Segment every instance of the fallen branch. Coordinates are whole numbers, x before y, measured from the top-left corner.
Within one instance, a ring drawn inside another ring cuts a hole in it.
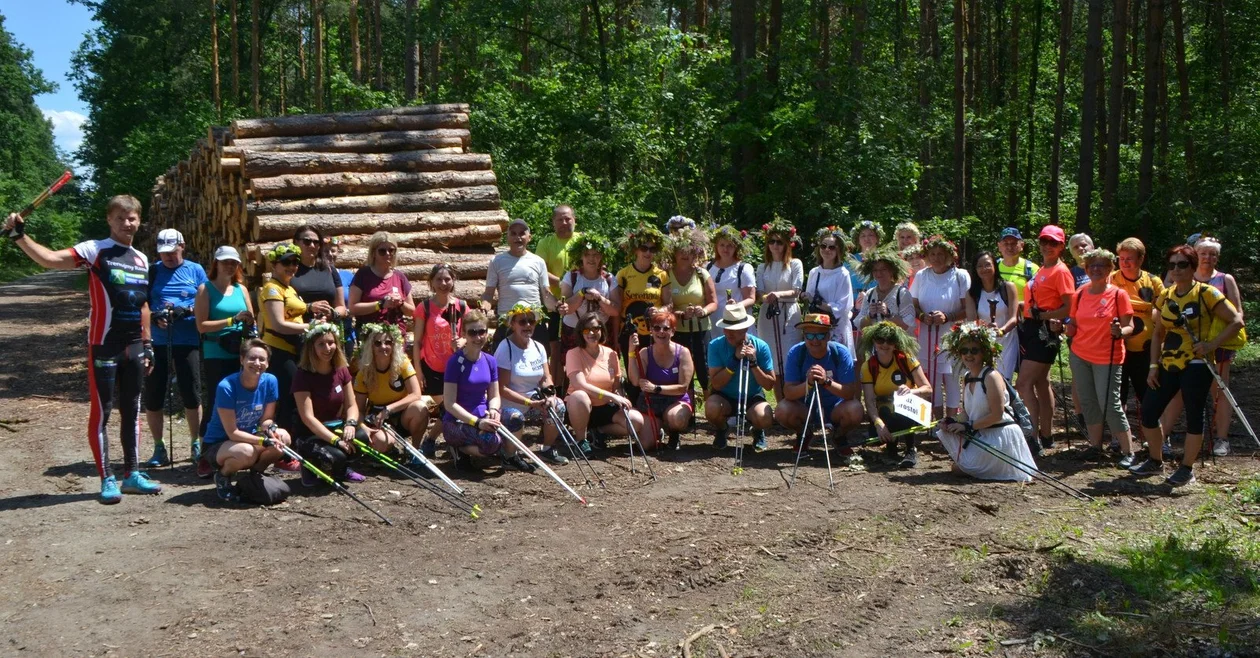
[[[1111,656],[1112,654],[1107,653],[1095,647],[1072,639],[1064,635],[1058,634],[1051,634],[1057,638],[1063,640],[1071,644],[1090,651],[1101,656]]]
[[[695,640],[712,632],[718,629],[726,629],[728,626],[722,625],[709,624],[698,630],[679,643],[684,658],[692,658],[691,645]],[[727,658],[728,655],[721,645],[714,643],[722,657]]]
[[[368,612],[372,622],[373,626],[377,626],[377,621],[375,617],[372,609],[370,605],[366,602],[360,601],[361,604],[364,605]]]
[[[12,419],[0,419],[0,428],[16,434],[19,430],[11,426],[16,425],[31,423],[30,419],[22,418],[16,418]]]

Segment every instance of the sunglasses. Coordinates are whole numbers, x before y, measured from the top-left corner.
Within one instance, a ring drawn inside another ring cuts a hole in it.
[[[874,344],[880,345],[884,345],[891,344],[893,341],[887,338],[877,338],[879,337],[873,339]]]
[[[321,244],[321,241],[317,238],[303,238],[298,241],[303,244],[309,246],[317,246]]]
[[[602,328],[594,327],[589,328],[585,328],[582,330],[584,334],[589,335],[597,335],[602,334]]]
[[[782,246],[784,243],[784,241],[780,239],[772,239],[767,242],[768,245],[775,246]]]
[[[532,318],[519,318],[515,321],[520,325],[525,326],[531,326],[536,324],[536,320]]]
[[[657,332],[667,332],[673,329],[668,325],[653,325],[651,328],[652,331]]]
[[[483,328],[481,329],[467,329],[466,332],[469,336],[474,337],[485,337],[488,333],[488,329]]]
[[[1169,261],[1168,266],[1170,270],[1175,269],[1190,269],[1192,266],[1191,262],[1186,260],[1179,260],[1177,261]]]
[[[1086,269],[1093,270],[1102,270],[1111,268],[1111,264],[1106,262],[1095,262],[1093,263],[1089,263],[1086,267]]]
[[[982,353],[982,349],[978,347],[966,347],[962,348],[959,348],[958,351],[961,355],[978,355]]]
[[[381,247],[376,250],[376,254],[383,255],[392,255],[397,252],[395,248]]]
[[[821,250],[834,251],[838,249],[837,245],[822,244],[819,247]]]
[[[652,252],[658,251],[658,247],[654,245],[642,245],[637,248],[641,251]]]
[[[1052,238],[1044,237],[1039,239],[1039,243],[1045,245],[1062,245],[1063,243]]]
[[[816,341],[825,340],[829,335],[825,332],[817,333],[809,332],[804,333],[804,338],[807,340],[811,340]]]

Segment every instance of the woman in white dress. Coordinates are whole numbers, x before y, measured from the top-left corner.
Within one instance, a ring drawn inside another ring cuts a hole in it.
[[[924,246],[929,266],[917,273],[910,289],[915,306],[918,323],[918,337],[921,347],[918,357],[926,371],[934,388],[933,406],[939,408],[941,401],[941,388],[944,388],[944,404],[951,412],[957,409],[959,402],[959,383],[957,377],[952,377],[953,363],[945,354],[938,351],[941,342],[957,322],[965,318],[964,300],[971,285],[970,277],[966,271],[955,266],[958,253],[955,245],[939,235],[933,235],[925,241]],[[943,378],[945,386],[939,386]]]
[[[993,328],[979,323],[970,322],[950,330],[941,347],[964,373],[963,411],[946,420],[937,435],[954,462],[954,472],[985,480],[1031,481],[1031,475],[999,458],[976,443],[981,442],[1032,469],[1036,466],[1022,430],[1010,411],[1006,380],[993,366],[1003,349]]]
[[[714,250],[714,259],[707,268],[716,290],[719,310],[728,304],[734,302],[750,310],[756,301],[756,282],[754,268],[743,260],[755,253],[748,239],[747,232],[738,230],[728,225],[723,225],[714,230],[710,240]],[[715,326],[709,332],[710,340],[724,336],[723,331]]]
[[[848,240],[843,230],[835,225],[819,230],[815,237],[815,257],[819,265],[811,269],[807,277],[804,294],[811,312],[828,313],[833,319],[832,340],[846,346],[852,355],[854,351],[853,336],[849,321],[853,307],[853,294],[850,273],[844,263],[847,256]]]
[[[1016,330],[1022,307],[1013,283],[1002,279],[992,252],[982,251],[973,258],[969,269],[971,284],[966,300],[966,320],[979,322],[994,327],[1003,350],[995,365],[1003,377],[1010,381],[1018,365],[1018,336]]]
[[[803,262],[793,256],[793,248],[802,246],[794,226],[784,220],[776,218],[774,222],[762,225],[762,235],[766,241],[766,262],[757,266],[756,271],[757,292],[762,302],[757,325],[757,335],[771,346],[777,362],[781,363],[783,356],[789,349],[802,341],[801,330],[795,326],[800,320],[800,309],[797,303],[804,280]],[[777,309],[777,316],[771,316],[772,309]]]

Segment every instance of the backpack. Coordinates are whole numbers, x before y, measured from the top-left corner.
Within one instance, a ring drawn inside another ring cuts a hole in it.
[[[238,480],[236,484],[236,489],[242,500],[265,506],[276,505],[286,500],[290,493],[290,488],[283,480],[252,470],[244,473]]]
[[[452,327],[453,335],[459,336],[462,330],[462,320],[468,309],[467,302],[460,298],[455,298],[455,303],[456,317],[453,318],[449,317],[445,318]],[[432,296],[425,299],[423,305],[425,316],[425,321],[432,316]]]
[[[899,350],[894,352],[894,362],[899,370],[906,375],[907,379],[911,377],[913,369],[909,367],[907,354]],[[877,382],[882,365],[879,361],[877,355],[872,354],[867,361],[867,367],[871,374],[872,383]]]
[[[1008,403],[1004,409],[1005,413],[1009,414],[1027,437],[1032,437],[1034,430],[1031,415],[1022,399],[1009,381],[1003,378],[1008,398]],[[987,395],[987,388],[984,383],[988,373],[995,369],[987,366],[980,375],[980,384],[983,392]],[[1003,422],[993,427],[1005,426]]]
[[[742,280],[742,276],[747,265],[744,261],[741,260],[737,269],[735,278],[736,280],[736,288],[740,287],[738,283]],[[721,279],[727,268],[719,268],[717,275],[712,277],[715,283]],[[708,267],[712,267],[715,263],[711,261]],[[728,298],[727,303],[731,300]]]
[[[612,275],[607,272],[607,270],[601,270],[601,278],[610,291],[615,287],[614,284]],[[575,288],[579,271],[576,269],[570,271],[569,276],[569,283],[572,290],[575,294],[579,291]]]

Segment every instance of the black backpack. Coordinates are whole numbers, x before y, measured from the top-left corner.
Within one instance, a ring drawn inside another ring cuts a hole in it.
[[[1034,430],[1031,415],[1022,399],[1009,381],[1003,378],[1008,398],[1008,402],[1004,412],[1011,416],[1021,429],[1026,437],[1032,437]],[[995,369],[987,366],[980,375],[980,384],[983,392],[987,395],[987,388],[984,383],[988,373]],[[994,427],[1004,426],[999,424]]]
[[[285,501],[291,492],[289,487],[283,480],[252,470],[243,473],[236,483],[236,489],[242,501],[265,506],[276,505]]]

